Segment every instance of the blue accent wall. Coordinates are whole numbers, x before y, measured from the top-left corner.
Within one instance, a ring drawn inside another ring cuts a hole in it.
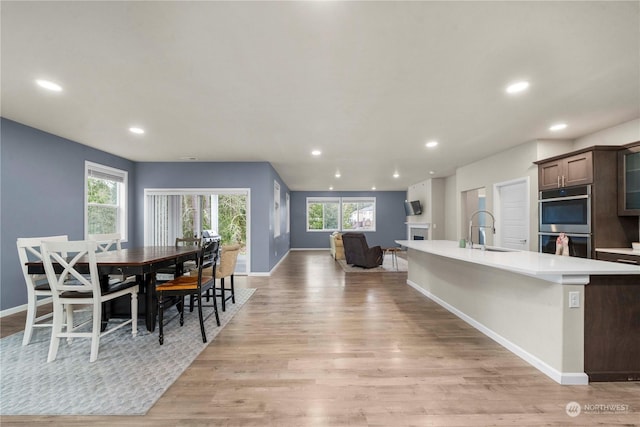
[[[0,234],[1,238],[0,259],[0,310],[26,304],[27,296],[24,280],[20,268],[16,245],[17,237],[32,237],[65,234],[71,239],[84,239],[84,184],[85,160],[124,170],[129,173],[129,183],[135,180],[135,164],[130,161],[18,123],[2,118],[0,124]],[[128,196],[129,203],[128,224],[132,225],[135,214],[134,201],[135,194],[131,191]]]
[[[379,245],[383,247],[397,246],[395,240],[406,239],[406,218],[404,208],[404,202],[406,198],[406,191],[371,191],[359,192],[351,191],[345,192],[331,191],[323,192],[291,192],[291,248],[307,249],[312,248],[325,249],[330,247],[329,238],[330,232],[307,232],[306,227],[306,197],[376,197],[376,232],[365,231],[367,242],[370,246]]]

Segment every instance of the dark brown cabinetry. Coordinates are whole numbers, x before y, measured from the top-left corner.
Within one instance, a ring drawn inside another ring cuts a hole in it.
[[[618,214],[623,215],[640,216],[640,141],[628,145],[618,153],[618,181],[619,185],[618,202]]]
[[[623,254],[607,252],[597,251],[597,259],[600,260],[606,261],[623,263],[632,265],[636,265],[640,266],[640,252],[638,255],[628,254]],[[638,277],[638,281],[640,285],[640,277]]]
[[[628,276],[591,276],[589,284],[585,286],[584,339],[584,368],[591,382],[598,381],[640,381],[640,315],[640,276],[634,275]]]
[[[535,162],[538,166],[539,178],[539,190],[555,189],[559,187],[573,187],[583,185],[591,185],[591,199],[590,234],[586,234],[590,240],[590,257],[596,259],[595,248],[631,247],[631,242],[638,241],[638,221],[636,217],[618,215],[618,154],[622,147],[618,146],[595,146]],[[558,232],[568,232],[559,228]]]
[[[593,183],[593,158],[591,150],[577,154],[549,161],[543,163],[539,163],[539,190],[553,189]]]

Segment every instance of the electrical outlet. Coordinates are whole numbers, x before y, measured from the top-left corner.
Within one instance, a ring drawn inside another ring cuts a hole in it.
[[[580,292],[578,291],[571,291],[573,292],[569,292],[569,308],[579,308],[580,306]]]

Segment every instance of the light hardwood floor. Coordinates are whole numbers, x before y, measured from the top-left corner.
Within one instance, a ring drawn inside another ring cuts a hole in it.
[[[1,417],[0,424],[7,426],[45,424],[55,426],[361,426],[592,425],[640,425],[640,383],[596,383],[586,386],[561,386],[496,343],[406,285],[406,273],[355,273],[346,275],[325,251],[292,251],[270,277],[239,277],[238,286],[257,288],[257,292],[144,417]],[[628,405],[628,411],[604,414],[583,413],[574,418],[567,415],[565,407],[571,401],[584,405]],[[22,330],[23,321],[20,315],[2,319],[2,336]]]

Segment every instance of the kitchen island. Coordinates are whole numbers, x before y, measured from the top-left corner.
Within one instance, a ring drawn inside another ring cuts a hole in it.
[[[497,247],[487,250],[459,248],[457,241],[399,240],[395,242],[408,248],[408,284],[519,356],[560,384],[586,384],[590,381],[640,380],[640,267],[594,260],[559,256],[527,251],[498,251]]]

